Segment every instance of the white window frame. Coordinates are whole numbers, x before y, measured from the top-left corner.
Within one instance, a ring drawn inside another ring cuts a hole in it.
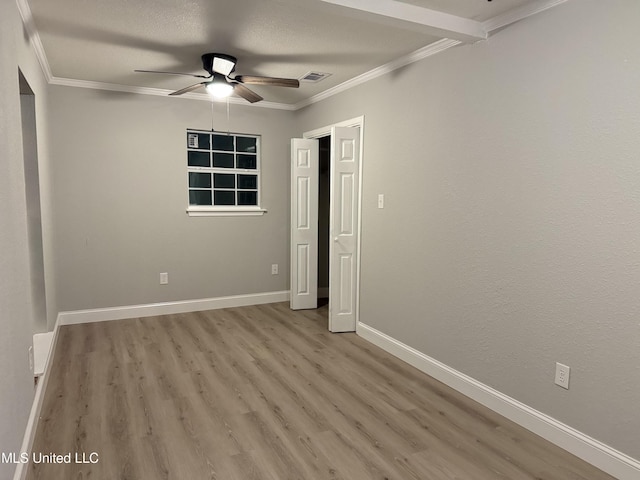
[[[217,173],[230,174],[248,174],[257,176],[257,205],[218,205],[193,205],[189,204],[186,211],[189,216],[197,217],[210,216],[261,216],[267,211],[261,207],[261,135],[232,132],[220,132],[207,130],[189,129],[186,130],[187,135],[190,133],[220,135],[228,135],[236,137],[251,137],[256,139],[256,169],[249,169],[213,167],[213,163],[208,167],[189,166],[187,160],[187,172],[186,177],[187,197],[192,189],[189,185],[189,173],[193,172],[198,173],[210,173],[212,184],[211,189],[212,196],[214,195],[213,174]],[[193,151],[206,152],[207,150],[191,148],[187,145],[186,152]],[[215,151],[211,142],[208,152],[210,155]],[[236,176],[236,185],[234,190],[236,193],[236,202],[238,189]],[[220,151],[220,153],[231,153],[228,151]],[[234,150],[234,154],[239,153]],[[212,162],[212,156],[209,160]]]

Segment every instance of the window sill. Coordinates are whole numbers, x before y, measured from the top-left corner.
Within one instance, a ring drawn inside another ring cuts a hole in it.
[[[268,211],[257,207],[231,207],[227,208],[223,207],[207,207],[189,206],[186,211],[188,215],[194,217],[217,216],[262,216]]]

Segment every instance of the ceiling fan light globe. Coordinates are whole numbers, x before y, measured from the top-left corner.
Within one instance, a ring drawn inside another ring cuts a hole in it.
[[[233,87],[231,84],[224,82],[211,82],[206,85],[206,89],[209,94],[215,98],[225,98],[231,95],[233,91]]]

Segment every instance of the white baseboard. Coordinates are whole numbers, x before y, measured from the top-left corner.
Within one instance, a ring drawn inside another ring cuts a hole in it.
[[[36,334],[33,337],[33,346],[34,368],[34,376],[41,376],[45,371],[50,355],[53,343],[54,331]]]
[[[34,370],[38,380],[30,414],[28,420],[20,452],[31,452],[44,399],[44,396],[50,375],[57,341],[60,322],[59,316],[52,332],[34,335],[34,357],[37,358],[34,366]],[[18,463],[15,470],[13,480],[25,480],[27,476],[29,464]]]
[[[278,291],[253,294],[241,295],[204,299],[191,300],[127,306],[60,312],[59,317],[60,325],[67,325],[134,318],[209,310],[280,302],[289,300],[289,291]]]
[[[614,449],[603,443],[586,435],[567,425],[512,398],[430,357],[363,323],[358,323],[356,332],[360,336],[436,379],[571,453],[620,480],[636,480],[640,478],[640,461]]]
[[[606,472],[620,480],[635,480],[640,478],[640,461],[614,449],[603,443],[486,385],[363,323],[357,323],[357,334],[374,344],[456,390]],[[39,380],[21,451],[31,451],[51,367],[57,340],[59,326],[65,325],[169,314],[281,302],[289,300],[289,291],[282,291],[204,299],[66,312],[60,312],[55,326],[44,373]],[[18,463],[13,480],[25,480],[27,472],[27,465]]]
[[[39,378],[32,407],[25,432],[21,452],[31,452],[44,399],[44,395],[49,378],[60,326],[150,316],[181,313],[279,302],[289,300],[289,291],[281,291],[232,296],[205,299],[171,302],[76,311],[60,312],[53,331],[38,337],[38,342],[50,344],[43,369],[45,371]],[[25,480],[28,472],[28,464],[18,463],[12,480]]]

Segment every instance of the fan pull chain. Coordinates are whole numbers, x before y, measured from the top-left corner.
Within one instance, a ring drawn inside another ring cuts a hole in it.
[[[214,131],[213,128],[213,97],[211,100],[211,129],[212,133]]]
[[[230,104],[229,97],[227,97],[226,100],[226,104],[227,122],[227,133],[230,134]]]

